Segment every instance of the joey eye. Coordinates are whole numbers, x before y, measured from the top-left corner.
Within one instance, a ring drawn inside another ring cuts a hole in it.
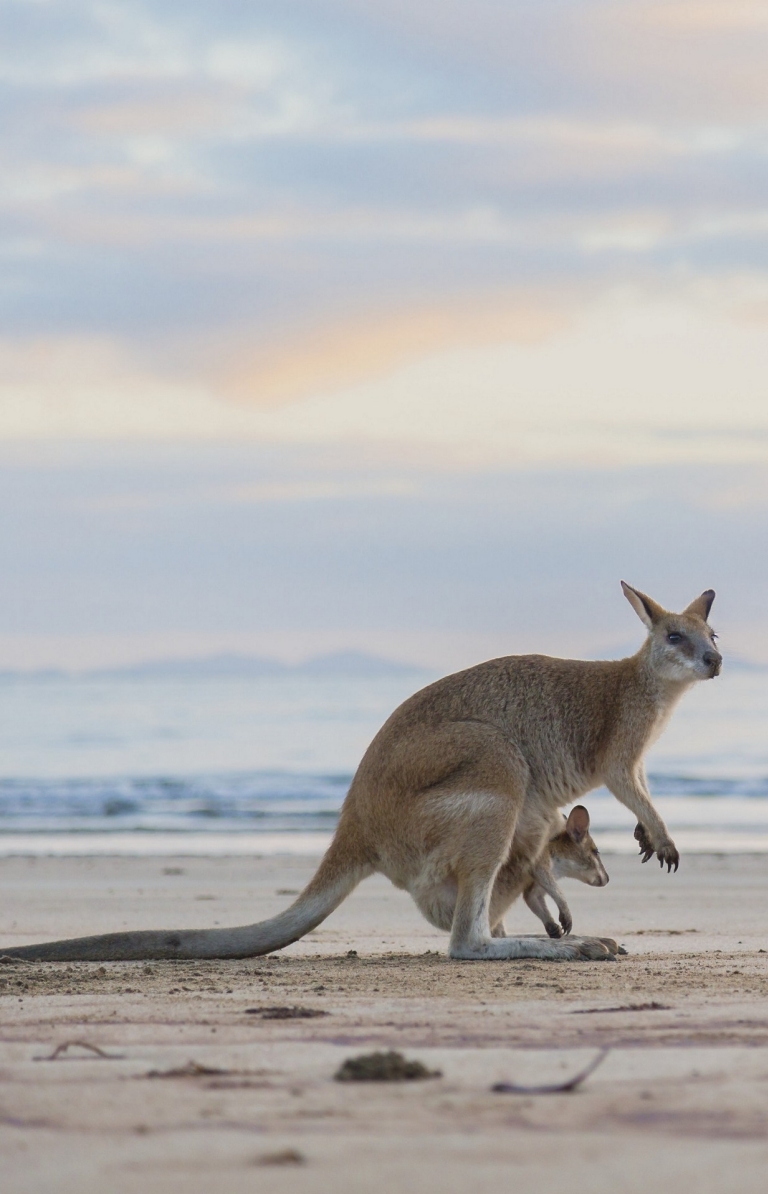
[[[670,632],[667,636],[667,641],[672,644],[676,644],[682,641],[683,635],[677,632]]]

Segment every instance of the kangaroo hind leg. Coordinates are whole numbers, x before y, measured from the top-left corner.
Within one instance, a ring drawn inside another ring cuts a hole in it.
[[[457,895],[451,931],[450,956],[458,960],[496,960],[530,958],[568,961],[585,960],[604,960],[615,956],[615,950],[597,938],[573,938],[566,940],[554,940],[541,937],[506,937],[498,935],[500,916],[494,915],[494,933],[491,928],[491,903],[498,874],[510,854],[519,810],[525,792],[518,786],[520,778],[511,774],[507,791],[487,792],[467,806],[473,809],[472,824],[465,826],[464,846],[456,860]]]
[[[615,957],[617,950],[615,943],[596,938],[571,938],[555,940],[542,937],[499,937],[491,934],[488,911],[494,875],[475,871],[460,878],[458,896],[451,936],[450,957],[460,960],[497,960],[527,958],[562,961],[607,960]]]

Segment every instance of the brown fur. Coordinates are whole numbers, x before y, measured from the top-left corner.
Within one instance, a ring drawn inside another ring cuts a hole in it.
[[[376,870],[409,891],[428,920],[451,933],[450,955],[463,959],[533,957],[567,959],[612,957],[617,949],[596,938],[548,939],[492,937],[491,930],[530,882],[532,870],[547,845],[558,810],[603,783],[637,816],[645,849],[676,870],[679,855],[648,793],[642,762],[644,752],[660,733],[680,696],[694,681],[718,675],[721,659],[706,621],[714,594],[710,589],[680,614],[669,613],[641,592],[623,584],[625,594],[650,633],[638,653],[620,661],[578,661],[531,655],[495,659],[439,680],[407,699],[391,716],[366,750],[348,793],[333,842],[309,886],[289,909],[267,922],[238,928],[175,932],[130,932],[7,950],[9,955],[43,959],[79,959],[241,957],[265,953],[289,944],[318,924],[362,878]]]

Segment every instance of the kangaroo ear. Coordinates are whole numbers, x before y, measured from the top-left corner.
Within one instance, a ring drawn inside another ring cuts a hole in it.
[[[590,819],[588,811],[583,805],[577,805],[571,811],[567,819],[565,829],[574,842],[580,843],[589,831]]]
[[[708,589],[693,601],[686,608],[684,613],[700,616],[706,622],[708,618],[711,607],[715,598],[715,590]]]
[[[646,595],[621,581],[624,594],[645,626],[650,630],[653,626],[664,614],[663,608]]]

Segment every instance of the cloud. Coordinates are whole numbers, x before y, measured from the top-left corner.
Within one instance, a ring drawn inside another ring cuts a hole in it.
[[[407,363],[458,346],[506,343],[529,343],[547,339],[567,318],[565,296],[505,293],[491,294],[481,293],[452,302],[426,307],[373,311],[287,336],[281,345],[257,354],[227,352],[228,361],[213,377],[218,391],[249,403],[267,407],[294,402],[316,393],[327,393],[383,375],[389,375]]]
[[[337,386],[261,416],[262,435],[320,442],[366,440],[418,443],[448,452],[455,460],[526,464],[557,460],[595,464],[708,459],[765,459],[768,452],[768,412],[763,381],[768,374],[768,346],[763,325],[744,320],[735,301],[736,318],[730,318],[722,303],[694,289],[672,295],[646,294],[627,289],[598,298],[560,324],[543,325],[530,336],[492,338],[492,343],[441,346],[415,363],[393,368],[387,377],[343,388]],[[306,373],[316,379],[322,372],[311,356]],[[296,362],[291,380],[302,377]]]
[[[0,341],[0,439],[161,439],[235,436],[249,430],[251,421],[217,402],[201,387],[164,375],[136,357],[127,348],[111,338],[69,336]]]
[[[240,483],[167,488],[159,487],[129,489],[71,503],[73,510],[131,512],[203,509],[208,510],[223,506],[237,507],[270,506],[278,504],[345,502],[374,498],[411,497],[418,487],[413,478],[374,477],[364,478],[359,476],[330,478],[326,476],[254,481]]]
[[[760,7],[743,4],[573,3],[356,2],[238,5],[110,3],[67,2],[55,5],[10,5],[5,9],[0,78],[10,118],[2,157],[3,263],[0,292],[6,363],[16,379],[6,385],[2,421],[6,435],[263,437],[384,441],[484,460],[495,451],[519,459],[679,455],[661,415],[673,408],[704,453],[694,387],[737,413],[728,452],[748,425],[763,359],[756,347],[768,268],[766,78]],[[631,291],[638,321],[631,333],[604,314]],[[726,291],[735,277],[745,279],[741,298],[702,306],[707,286]],[[646,429],[627,433],[631,418],[610,408],[608,394],[624,394]],[[732,399],[720,362],[730,352],[740,392]],[[548,411],[550,450],[540,421],[527,424],[528,410]],[[682,329],[679,351],[669,345],[664,322]],[[613,349],[626,347],[624,373]],[[664,367],[676,384],[668,400]],[[686,375],[681,346],[693,355]]]
[[[634,20],[652,27],[677,29],[686,32],[700,30],[717,34],[725,32],[745,32],[749,34],[768,32],[768,14],[762,5],[751,0],[665,0],[661,3],[657,1],[638,5]]]
[[[196,86],[159,90],[151,88],[141,93],[102,99],[70,108],[61,119],[73,129],[107,139],[163,136],[205,138],[216,132],[225,132],[237,114],[238,96],[212,87]]]
[[[364,0],[345,0],[342,8],[420,58],[433,72],[442,68],[489,103],[574,112],[612,111],[613,116],[652,116],[668,124],[750,117],[764,120],[768,84],[762,67],[768,30],[760,5],[742,0],[698,4],[637,0],[630,4],[617,4],[610,0],[588,0],[577,5],[561,0],[542,5],[516,2],[501,5],[492,0],[478,0],[470,6],[462,0],[423,0],[418,4],[395,0],[383,7],[371,6]]]
[[[613,468],[637,464],[767,460],[768,410],[763,385],[768,372],[768,283],[735,276],[727,285],[690,283],[675,290],[625,287],[606,293],[525,291],[467,296],[465,303],[351,315],[316,329],[301,328],[267,350],[253,351],[247,333],[199,343],[197,357],[173,364],[108,338],[8,340],[0,348],[0,438],[42,438],[243,440],[257,445],[336,446],[346,462],[379,449],[390,461],[416,459],[456,469],[567,466]],[[318,498],[336,494],[326,477],[315,492]],[[256,488],[248,500],[269,500],[270,489]]]

